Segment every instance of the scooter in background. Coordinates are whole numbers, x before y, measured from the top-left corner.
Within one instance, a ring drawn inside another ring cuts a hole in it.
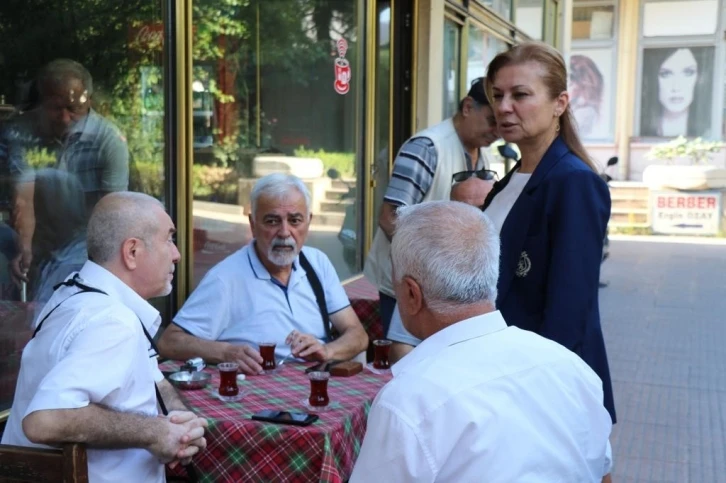
[[[613,179],[607,172],[608,168],[617,164],[618,162],[618,157],[611,157],[607,162],[606,166],[600,174],[600,176],[608,185]],[[603,252],[602,256],[601,265],[609,256],[609,230],[606,226],[606,232],[603,245]],[[599,287],[603,288],[608,286],[608,282],[599,281]]]
[[[517,162],[519,157],[516,151],[508,143],[497,146],[497,148],[504,161],[504,174],[508,173],[512,167]]]

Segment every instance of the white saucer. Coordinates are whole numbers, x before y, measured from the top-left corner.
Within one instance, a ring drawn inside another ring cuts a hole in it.
[[[380,375],[384,375],[391,374],[391,369],[379,369],[375,368],[372,362],[365,365],[366,369],[367,369],[371,372]]]

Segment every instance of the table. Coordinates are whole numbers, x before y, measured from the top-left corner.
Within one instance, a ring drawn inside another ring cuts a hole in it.
[[[252,414],[264,409],[295,410],[308,412],[300,402],[309,396],[309,382],[304,370],[309,364],[287,363],[275,374],[248,377],[240,386],[240,391],[249,391],[240,402],[227,403],[215,397],[219,382],[218,370],[214,367],[204,369],[212,375],[212,383],[203,389],[194,391],[181,391],[182,398],[198,415],[208,419],[207,449],[194,459],[202,482],[314,482],[339,483],[349,479],[365,433],[368,412],[374,397],[391,376],[374,374],[366,370],[352,377],[331,378],[329,382],[330,410],[318,413],[321,419],[306,428],[254,421],[249,419]],[[177,362],[168,361],[160,365],[162,371],[176,371],[181,365]],[[178,476],[184,476],[181,470],[175,469],[171,473]]]
[[[385,337],[380,316],[379,303],[379,294],[376,287],[361,276],[361,277],[344,285],[347,294],[353,308],[367,332],[371,341]]]

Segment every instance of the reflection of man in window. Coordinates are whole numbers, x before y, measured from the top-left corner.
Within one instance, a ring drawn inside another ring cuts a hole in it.
[[[28,280],[28,273],[42,261],[32,259],[45,256],[36,249],[44,244],[36,225],[36,208],[33,202],[36,186],[33,173],[38,167],[49,166],[74,174],[79,180],[89,213],[98,200],[109,192],[127,190],[129,174],[129,155],[126,141],[117,128],[92,109],[93,82],[90,74],[82,65],[71,60],[59,59],[44,66],[36,81],[38,103],[34,108],[18,117],[0,136],[0,153],[5,153],[10,171],[17,180],[13,221],[19,236],[20,253],[12,262],[12,272],[17,279]],[[64,213],[53,213],[52,216],[64,217]],[[43,237],[52,236],[43,232]]]

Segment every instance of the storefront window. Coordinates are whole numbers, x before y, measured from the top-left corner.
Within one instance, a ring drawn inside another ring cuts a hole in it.
[[[491,9],[502,17],[506,20],[511,20],[511,0],[476,0],[481,4]]]
[[[520,0],[516,2],[515,11],[515,25],[525,33],[535,40],[543,40],[543,34],[544,10],[544,4],[543,0]]]
[[[52,287],[86,262],[85,225],[96,202],[108,192],[131,189],[146,192],[166,202],[163,123],[164,109],[162,62],[162,2],[150,0],[131,0],[111,5],[106,2],[80,1],[1,2],[0,12],[0,411],[8,408],[12,402],[22,349],[29,339],[31,322],[52,293]],[[29,282],[23,287],[13,281],[13,266],[26,271]],[[168,298],[154,301],[165,316]],[[39,83],[41,69],[46,80]]]
[[[355,193],[358,188],[359,133],[362,129],[357,110],[358,99],[363,93],[360,53],[364,46],[358,34],[358,0],[333,0],[325,2],[298,0],[231,2],[224,0],[194,0],[195,143],[193,179],[194,251],[193,266],[194,288],[212,266],[251,241],[252,236],[248,222],[251,189],[259,177],[272,172],[287,172],[301,177],[311,190],[313,219],[306,244],[320,249],[328,255],[342,280],[357,273],[357,210]]]
[[[715,51],[714,47],[689,46],[678,46],[669,48],[647,48],[643,49],[641,97],[640,135],[648,137],[673,137],[682,135],[692,137],[711,137],[715,134],[712,129],[712,112],[714,89],[714,69]]]
[[[443,76],[443,118],[452,117],[456,113],[460,99],[459,93],[460,85],[460,64],[459,59],[460,37],[460,26],[455,22],[447,18],[444,21],[444,63]]]
[[[643,37],[666,37],[701,35],[711,35],[716,32],[719,16],[719,2],[715,0],[682,0],[678,1],[647,1],[644,6],[643,17]]]
[[[614,5],[580,6],[574,5],[573,10],[572,40],[597,40],[610,39],[613,37],[614,15]]]
[[[468,46],[467,69],[466,75],[467,81],[466,85],[469,86],[475,79],[486,76],[486,68],[493,58],[499,53],[507,50],[508,44],[482,29],[471,23],[469,29]]]

